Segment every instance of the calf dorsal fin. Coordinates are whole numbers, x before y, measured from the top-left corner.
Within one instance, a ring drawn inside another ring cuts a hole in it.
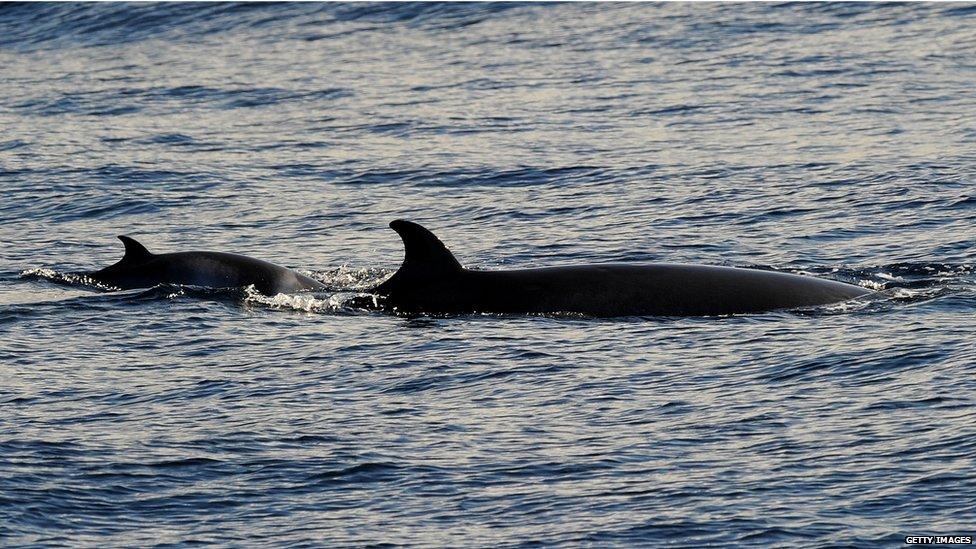
[[[124,243],[125,251],[124,256],[118,263],[141,263],[146,261],[153,257],[153,254],[144,246],[135,240],[127,236],[121,235],[117,237]]]

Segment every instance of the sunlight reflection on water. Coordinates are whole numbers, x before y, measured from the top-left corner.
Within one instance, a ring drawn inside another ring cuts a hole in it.
[[[61,543],[90,546],[180,543],[321,545],[811,545],[892,546],[915,532],[966,532],[973,503],[974,276],[973,217],[973,7],[961,4],[214,4],[11,4],[0,7],[0,179],[0,336],[0,538],[14,545]],[[723,318],[609,320],[498,316],[407,318],[348,310],[344,300],[388,276],[403,257],[400,239],[385,225],[396,217],[414,219],[433,229],[467,267],[504,268],[596,262],[680,262],[769,268],[843,280],[879,290],[877,296],[825,309]],[[117,234],[134,234],[158,251],[209,249],[248,254],[301,270],[330,286],[324,293],[268,297],[246,291],[167,287],[113,293],[75,284],[64,275],[118,261]]]

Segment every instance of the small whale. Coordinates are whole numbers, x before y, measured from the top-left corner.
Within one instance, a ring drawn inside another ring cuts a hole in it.
[[[147,248],[129,236],[118,236],[125,248],[124,256],[119,262],[103,269],[83,274],[98,283],[122,289],[147,288],[160,284],[190,285],[217,288],[253,286],[264,295],[275,295],[279,293],[292,293],[305,290],[320,290],[325,288],[324,284],[286,268],[261,260],[241,255],[219,252],[197,251],[157,254],[150,253]]]
[[[591,317],[645,316],[711,316],[755,313],[825,305],[844,301],[871,293],[865,288],[836,281],[785,273],[743,268],[678,264],[599,264],[508,270],[476,270],[463,268],[455,257],[435,235],[419,224],[396,219],[389,225],[403,240],[405,255],[402,265],[391,277],[369,292],[378,296],[377,306],[390,312],[409,314],[453,314],[476,313],[518,314],[574,313]]]

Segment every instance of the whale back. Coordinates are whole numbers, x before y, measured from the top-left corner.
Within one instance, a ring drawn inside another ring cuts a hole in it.
[[[83,273],[96,282],[121,289],[146,288],[161,284],[175,284],[219,288],[253,286],[260,292],[267,295],[322,289],[325,285],[309,277],[266,261],[236,254],[221,252],[195,251],[153,254],[144,246],[129,236],[118,236],[125,248],[124,256],[116,263],[98,271]]]
[[[405,257],[399,270],[371,292],[382,297],[384,309],[411,314],[498,313],[502,314],[571,313],[599,317],[656,315],[665,316],[702,316],[753,313],[784,309],[818,306],[842,301],[870,293],[867,289],[840,282],[787,273],[730,267],[672,264],[601,264],[492,271],[465,270],[439,239],[426,229],[412,222],[398,220],[389,224],[404,241]]]

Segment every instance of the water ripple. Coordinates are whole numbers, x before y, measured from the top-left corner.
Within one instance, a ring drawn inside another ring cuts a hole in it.
[[[356,4],[93,4],[0,4],[1,178],[0,233],[0,545],[73,547],[213,545],[362,546],[895,546],[912,534],[970,534],[973,500],[976,248],[973,244],[973,7],[956,4],[789,3],[785,4]],[[735,265],[832,278],[877,290],[871,297],[829,307],[715,319],[633,318],[598,320],[570,316],[472,315],[404,318],[356,308],[362,293],[395,271],[403,257],[402,243],[386,223],[406,216],[431,227],[467,267],[491,269],[618,261]],[[297,269],[327,285],[324,291],[265,297],[248,288],[212,289],[169,285],[117,292],[75,275],[119,260],[118,234],[136,235],[159,251],[210,249],[244,253]]]

